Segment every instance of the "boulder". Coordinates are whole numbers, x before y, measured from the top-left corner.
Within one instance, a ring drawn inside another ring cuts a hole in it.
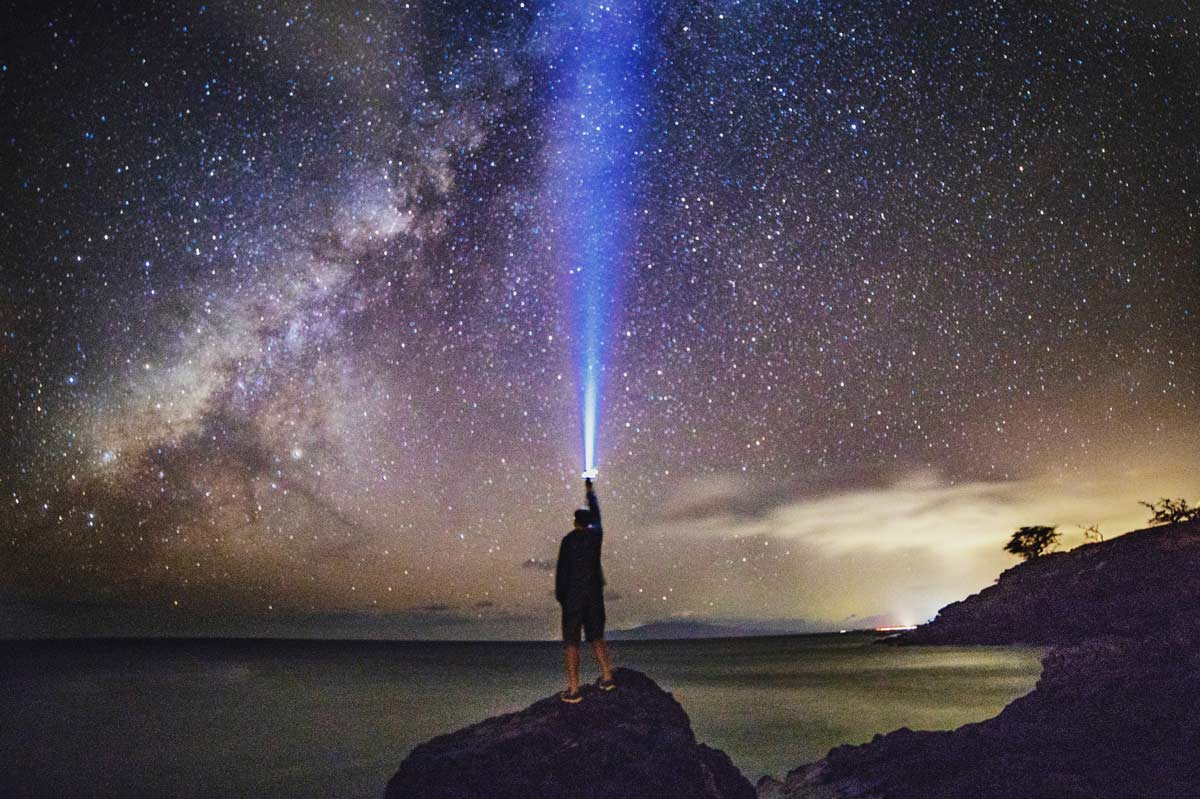
[[[675,699],[644,674],[627,668],[615,671],[616,689],[607,693],[586,685],[580,704],[564,704],[557,695],[542,699],[521,711],[489,719],[416,746],[387,785],[386,799],[469,799],[591,799],[640,799],[754,799],[754,788],[724,753],[696,742],[687,714]]]

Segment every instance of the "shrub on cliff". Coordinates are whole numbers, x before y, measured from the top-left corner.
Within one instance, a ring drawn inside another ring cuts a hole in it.
[[[1158,503],[1139,502],[1139,504],[1149,509],[1153,513],[1148,522],[1153,525],[1160,525],[1171,524],[1188,521],[1200,518],[1200,507],[1190,507],[1186,499],[1175,499],[1163,498]]]
[[[1060,535],[1053,526],[1024,526],[1013,533],[1004,550],[1018,556],[1027,561],[1040,556],[1057,544]]]

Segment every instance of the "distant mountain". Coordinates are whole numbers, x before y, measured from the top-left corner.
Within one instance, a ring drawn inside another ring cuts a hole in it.
[[[726,622],[717,622],[689,619],[668,619],[651,622],[625,630],[609,630],[606,637],[615,640],[647,640],[738,637],[773,635],[806,634],[821,631],[803,620],[772,620],[768,621],[742,620]]]
[[[625,630],[609,630],[605,636],[614,640],[635,640],[728,637],[738,634],[733,628],[702,622],[682,620],[669,620],[652,622]]]

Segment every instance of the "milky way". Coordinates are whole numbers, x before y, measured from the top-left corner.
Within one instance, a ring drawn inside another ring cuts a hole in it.
[[[620,291],[607,319],[599,456],[612,626],[676,617],[802,629],[920,620],[1011,564],[1001,544],[1017,524],[1058,524],[1072,546],[1087,523],[1114,535],[1145,520],[1136,500],[1199,492],[1197,312],[1200,308],[1200,19],[1186,4],[1158,3],[1148,12],[1107,4],[639,3],[632,76],[642,94],[605,123],[636,129],[618,171],[596,196],[573,190],[564,142],[582,45],[626,4],[162,3],[87,10],[30,7],[4,25],[0,78],[5,201],[0,206],[0,420],[9,448],[0,466],[0,618],[9,634],[172,633],[529,637],[553,635],[557,617],[547,570],[581,496],[577,310],[571,300],[579,213],[602,211]]]

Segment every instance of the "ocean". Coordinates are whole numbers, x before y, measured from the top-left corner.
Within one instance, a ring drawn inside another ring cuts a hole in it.
[[[387,781],[414,744],[493,715],[516,710],[561,688],[561,649],[556,643],[316,641],[196,639],[0,642],[0,794],[7,796],[68,797],[381,797]],[[895,728],[948,729],[992,716],[1013,699],[1032,690],[1040,672],[1039,650],[1024,648],[903,648],[875,645],[872,634],[847,634],[677,641],[613,641],[610,645],[616,664],[642,670],[675,695],[689,715],[698,740],[725,751],[751,781],[818,759],[839,743],[858,743]],[[584,676],[595,679],[596,665],[584,647]]]

